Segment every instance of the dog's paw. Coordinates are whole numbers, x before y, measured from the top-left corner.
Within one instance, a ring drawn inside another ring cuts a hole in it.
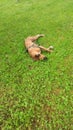
[[[46,35],[42,34],[39,34],[40,37],[44,37]]]
[[[43,37],[46,35],[42,34],[40,35]]]
[[[51,46],[47,49],[53,50],[54,48],[55,47]]]

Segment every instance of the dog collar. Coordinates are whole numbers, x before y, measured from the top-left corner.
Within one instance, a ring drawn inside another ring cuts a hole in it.
[[[32,45],[27,48],[28,49],[34,46],[34,42]]]
[[[32,47],[38,47],[40,46],[36,45],[33,43],[32,45],[27,48],[27,50]]]

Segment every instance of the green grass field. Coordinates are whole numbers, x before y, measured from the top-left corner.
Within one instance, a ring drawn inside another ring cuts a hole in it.
[[[72,105],[73,95],[73,54],[72,56],[73,50],[73,0],[17,0],[0,0],[0,49],[1,55],[0,70],[0,80],[1,78],[0,87],[0,129],[3,130],[73,130],[73,103]],[[35,35],[39,33],[45,34],[45,37],[38,40],[37,43],[47,47],[50,45],[54,46],[54,51],[50,56],[47,52],[42,52],[48,57],[48,61],[33,61],[28,54],[25,49],[24,44],[24,40],[27,36],[31,35]]]

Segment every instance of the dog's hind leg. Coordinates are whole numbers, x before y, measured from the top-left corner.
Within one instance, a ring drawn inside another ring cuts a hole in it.
[[[44,34],[38,34],[38,35],[30,37],[29,38],[32,42],[38,39],[39,38],[44,36]]]

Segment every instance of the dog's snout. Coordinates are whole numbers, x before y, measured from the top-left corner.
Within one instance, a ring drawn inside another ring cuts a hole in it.
[[[45,57],[44,58],[43,60],[47,60],[49,58]]]

